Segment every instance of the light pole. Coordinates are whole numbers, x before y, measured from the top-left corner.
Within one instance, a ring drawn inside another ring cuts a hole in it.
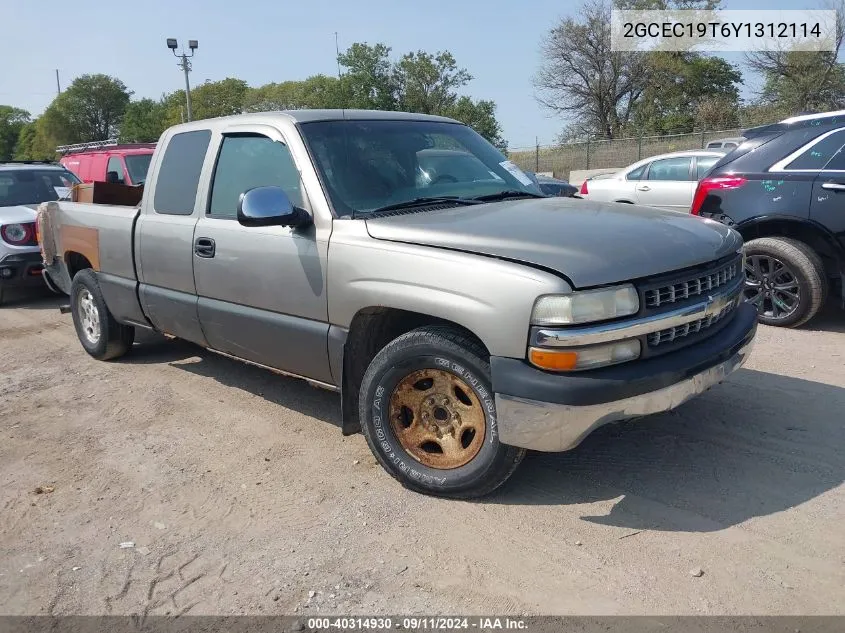
[[[192,121],[192,116],[191,99],[190,92],[189,73],[191,70],[191,65],[190,58],[194,56],[195,51],[198,47],[198,40],[189,40],[190,55],[185,54],[183,50],[181,54],[176,52],[178,45],[176,38],[166,38],[167,46],[180,61],[177,65],[183,70],[185,78],[186,94],[186,101],[187,121]]]

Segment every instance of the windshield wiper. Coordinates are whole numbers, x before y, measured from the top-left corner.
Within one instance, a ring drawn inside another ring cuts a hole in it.
[[[549,196],[525,191],[513,190],[506,190],[493,194],[489,194],[475,197],[471,199],[481,202],[489,202],[521,197],[541,198],[545,198]]]
[[[395,210],[411,208],[432,204],[447,202],[455,203],[462,206],[479,204],[483,201],[477,198],[469,199],[456,196],[437,196],[435,197],[421,197],[398,203],[387,205],[365,212],[356,212],[356,214],[368,215]]]

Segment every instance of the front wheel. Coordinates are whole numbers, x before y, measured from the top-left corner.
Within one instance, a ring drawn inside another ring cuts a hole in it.
[[[744,247],[746,258],[745,270],[746,274],[745,299],[757,307],[759,322],[768,325],[786,327],[796,327],[810,320],[821,308],[824,303],[827,291],[827,280],[822,260],[807,244],[790,238],[769,237],[750,240]]]
[[[485,350],[477,341],[451,327],[433,326],[414,330],[395,339],[376,355],[364,376],[360,392],[360,416],[363,432],[370,448],[384,469],[409,489],[432,495],[456,498],[472,498],[491,493],[509,478],[524,456],[526,450],[499,443],[494,396],[491,385],[489,364]]]
[[[78,337],[84,349],[93,357],[99,360],[108,360],[123,356],[133,343],[135,331],[133,327],[118,323],[107,308],[95,272],[86,268],[75,275],[72,282],[70,296],[71,312]]]

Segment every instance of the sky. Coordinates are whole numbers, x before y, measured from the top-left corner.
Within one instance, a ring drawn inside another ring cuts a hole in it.
[[[540,43],[545,33],[561,18],[574,13],[581,2],[536,0],[529,4],[503,0],[425,0],[320,0],[312,2],[273,0],[148,0],[127,2],[98,0],[0,0],[0,61],[0,102],[40,114],[56,95],[56,68],[63,88],[82,73],[103,73],[120,78],[134,93],[134,98],[155,97],[184,87],[184,78],[164,40],[175,36],[181,45],[191,38],[200,41],[193,63],[192,84],[236,76],[253,86],[303,78],[320,73],[336,76],[335,31],[342,51],[354,42],[384,43],[392,47],[394,56],[421,49],[430,52],[448,49],[475,78],[462,92],[476,99],[491,99],[497,103],[497,117],[511,148],[552,143],[565,122],[538,106],[532,80],[541,62]],[[816,0],[767,0],[766,8],[817,8]],[[760,5],[753,0],[726,0],[722,8],[749,9]],[[741,63],[741,55],[725,56],[731,63]],[[742,96],[751,96],[747,87]]]

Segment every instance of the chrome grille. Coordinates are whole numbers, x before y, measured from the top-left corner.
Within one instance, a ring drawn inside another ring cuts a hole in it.
[[[667,343],[686,336],[697,333],[710,327],[721,320],[731,312],[737,304],[736,299],[724,307],[719,313],[694,321],[681,325],[651,333],[647,335],[647,342],[650,347],[655,347],[663,343]]]
[[[727,284],[741,273],[741,260],[737,259],[732,262],[702,275],[697,275],[675,283],[651,289],[645,290],[645,303],[647,308],[654,308],[680,301],[711,291]]]

